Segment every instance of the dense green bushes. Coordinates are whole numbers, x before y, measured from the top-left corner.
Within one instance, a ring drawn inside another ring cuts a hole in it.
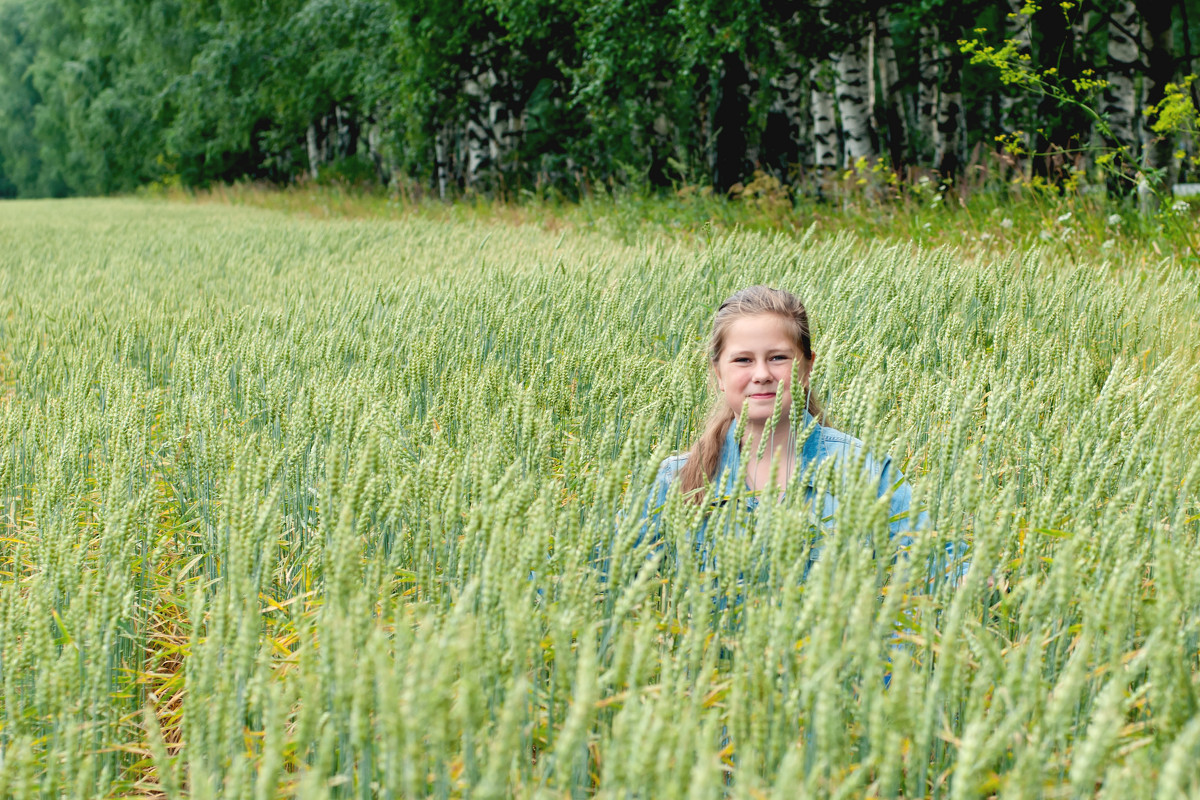
[[[1156,0],[1101,0],[1047,5],[939,0],[920,2],[757,3],[583,0],[283,0],[200,3],[183,0],[1,0],[0,5],[0,196],[35,196],[123,192],[144,184],[199,186],[245,178],[280,182],[313,179],[349,158],[369,163],[377,180],[402,184],[405,191],[450,196],[469,193],[518,197],[523,190],[552,190],[574,197],[618,185],[641,192],[679,184],[727,190],[760,170],[805,193],[822,194],[830,177],[843,169],[882,158],[906,182],[935,168],[946,181],[977,167],[1064,182],[1088,166],[1079,150],[1101,145],[1073,98],[1090,103],[1110,118],[1105,146],[1125,146],[1130,159],[1148,169],[1177,173],[1176,148],[1194,156],[1191,139],[1159,134],[1140,112],[1158,104],[1170,79],[1194,72],[1190,54],[1200,49],[1188,20],[1200,18],[1200,0],[1164,6]],[[1015,42],[1014,57],[1028,57],[1052,93],[1002,83],[995,71],[964,59],[959,40],[979,36],[995,45],[1005,36]],[[989,160],[999,135],[1022,146],[1021,164]],[[1101,104],[1096,80],[1110,80]],[[1140,56],[1132,38],[1150,43]]]

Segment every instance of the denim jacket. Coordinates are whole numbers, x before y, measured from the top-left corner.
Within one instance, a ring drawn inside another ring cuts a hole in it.
[[[802,430],[811,430],[797,449],[796,469],[801,475],[812,466],[834,459],[836,465],[849,466],[861,455],[863,466],[877,483],[877,497],[882,497],[891,489],[889,536],[901,536],[896,543],[903,547],[912,544],[913,540],[906,532],[929,527],[928,514],[922,510],[914,522],[909,516],[912,494],[912,489],[888,457],[880,461],[864,451],[865,445],[861,440],[830,427],[815,424],[812,415],[806,409]],[[649,504],[647,526],[639,538],[639,542],[648,534],[657,539],[656,518],[666,499],[671,484],[686,462],[688,454],[668,457],[660,466]],[[719,494],[727,497],[735,495],[744,476],[741,470],[741,448],[736,436],[736,420],[729,428],[720,455],[716,471],[716,477],[726,476]],[[822,522],[831,520],[837,508],[837,498],[827,492],[819,509]],[[702,560],[707,562],[708,547],[704,539],[706,526],[702,525],[695,535],[695,547]],[[753,510],[759,504],[756,497],[746,498],[747,506]],[[821,548],[814,543],[811,560],[819,559]],[[809,501],[813,501],[813,485],[806,487]],[[952,545],[947,547],[948,556],[953,553]],[[814,511],[818,509],[817,503],[813,502]]]

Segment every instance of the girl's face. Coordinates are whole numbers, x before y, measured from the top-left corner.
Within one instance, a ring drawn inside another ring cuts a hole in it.
[[[799,352],[791,337],[788,323],[774,313],[739,318],[730,324],[722,351],[713,366],[718,388],[734,415],[741,416],[744,402],[748,400],[746,423],[760,426],[770,420],[778,394],[782,394],[781,424],[788,419],[792,401],[790,382],[794,363],[799,358],[798,376],[806,388],[812,361]]]

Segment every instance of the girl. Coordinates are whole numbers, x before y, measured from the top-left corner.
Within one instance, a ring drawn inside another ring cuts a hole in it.
[[[718,397],[704,430],[689,452],[666,459],[659,470],[649,509],[656,516],[673,484],[677,482],[687,501],[717,503],[737,492],[741,480],[750,492],[783,491],[797,473],[804,477],[810,469],[830,459],[844,467],[860,459],[876,483],[878,498],[890,494],[890,534],[895,535],[911,529],[909,517],[912,490],[887,457],[881,463],[865,453],[862,441],[823,424],[824,414],[808,383],[815,357],[806,310],[797,298],[786,291],[753,285],[724,301],[716,313],[711,336],[710,359]],[[823,520],[833,518],[837,500],[827,492],[818,507],[810,484],[806,490]],[[800,383],[795,394],[806,399],[799,407],[804,418],[793,425],[793,374]],[[697,549],[703,552],[703,529],[697,535]],[[917,527],[927,526],[927,514],[917,517]],[[743,448],[749,452],[744,471],[741,467]],[[751,509],[759,504],[757,495],[747,499]],[[806,431],[802,443],[795,440],[795,431]],[[913,539],[903,535],[898,544],[908,546]]]

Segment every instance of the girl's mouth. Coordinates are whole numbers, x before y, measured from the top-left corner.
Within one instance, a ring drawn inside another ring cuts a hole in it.
[[[751,399],[766,399],[775,397],[775,393],[757,393],[751,395]]]

